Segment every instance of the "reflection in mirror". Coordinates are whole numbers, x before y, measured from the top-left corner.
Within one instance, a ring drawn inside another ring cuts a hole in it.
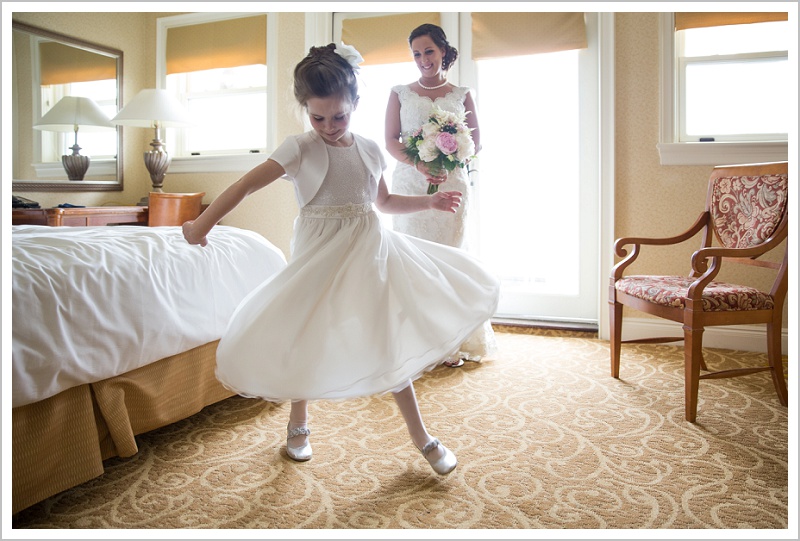
[[[107,126],[103,121],[116,115],[122,102],[121,90],[122,52],[13,21],[13,30],[13,191],[92,191],[123,190],[121,129]],[[95,110],[88,117],[77,110],[67,114],[78,116],[65,117],[61,109],[69,102],[88,104]],[[79,97],[89,100],[74,100]]]

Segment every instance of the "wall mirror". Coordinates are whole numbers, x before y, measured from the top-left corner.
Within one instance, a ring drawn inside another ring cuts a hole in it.
[[[12,162],[14,191],[120,191],[123,187],[122,141],[121,128],[104,122],[119,111],[122,101],[122,52],[50,31],[13,21],[12,111],[13,139]],[[76,121],[78,128],[77,134],[74,127]]]

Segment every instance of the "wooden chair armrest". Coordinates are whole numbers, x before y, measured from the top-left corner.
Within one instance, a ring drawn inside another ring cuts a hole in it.
[[[623,270],[634,262],[640,252],[640,247],[644,245],[662,246],[678,244],[691,238],[701,231],[708,224],[709,216],[708,211],[704,211],[699,215],[697,219],[691,227],[685,231],[675,236],[659,238],[651,237],[622,237],[617,239],[614,244],[614,251],[617,256],[625,258],[614,266],[612,272],[612,282],[621,278]],[[634,247],[629,255],[625,247],[629,245]]]
[[[703,212],[689,229],[675,236],[659,238],[651,237],[622,237],[616,240],[614,246],[616,255],[623,258],[627,253],[623,247],[627,245],[671,245],[683,242],[695,236],[708,222],[709,212]]]

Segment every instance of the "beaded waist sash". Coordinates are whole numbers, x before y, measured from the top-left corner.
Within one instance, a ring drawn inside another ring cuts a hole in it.
[[[364,203],[362,204],[349,204],[338,206],[306,205],[300,209],[300,217],[307,218],[354,218],[368,214],[373,211],[372,203]]]

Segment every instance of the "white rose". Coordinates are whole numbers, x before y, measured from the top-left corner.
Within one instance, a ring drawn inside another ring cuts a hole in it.
[[[458,149],[456,153],[456,157],[460,163],[473,156],[475,152],[474,142],[469,134],[464,132],[460,132],[456,134],[456,138],[458,145]]]
[[[431,139],[435,139],[440,130],[439,126],[433,122],[428,122],[422,126],[422,135],[425,140]]]
[[[435,144],[435,140],[424,140],[418,145],[419,156],[422,161],[427,162],[431,162],[435,160],[439,155],[439,151]]]

